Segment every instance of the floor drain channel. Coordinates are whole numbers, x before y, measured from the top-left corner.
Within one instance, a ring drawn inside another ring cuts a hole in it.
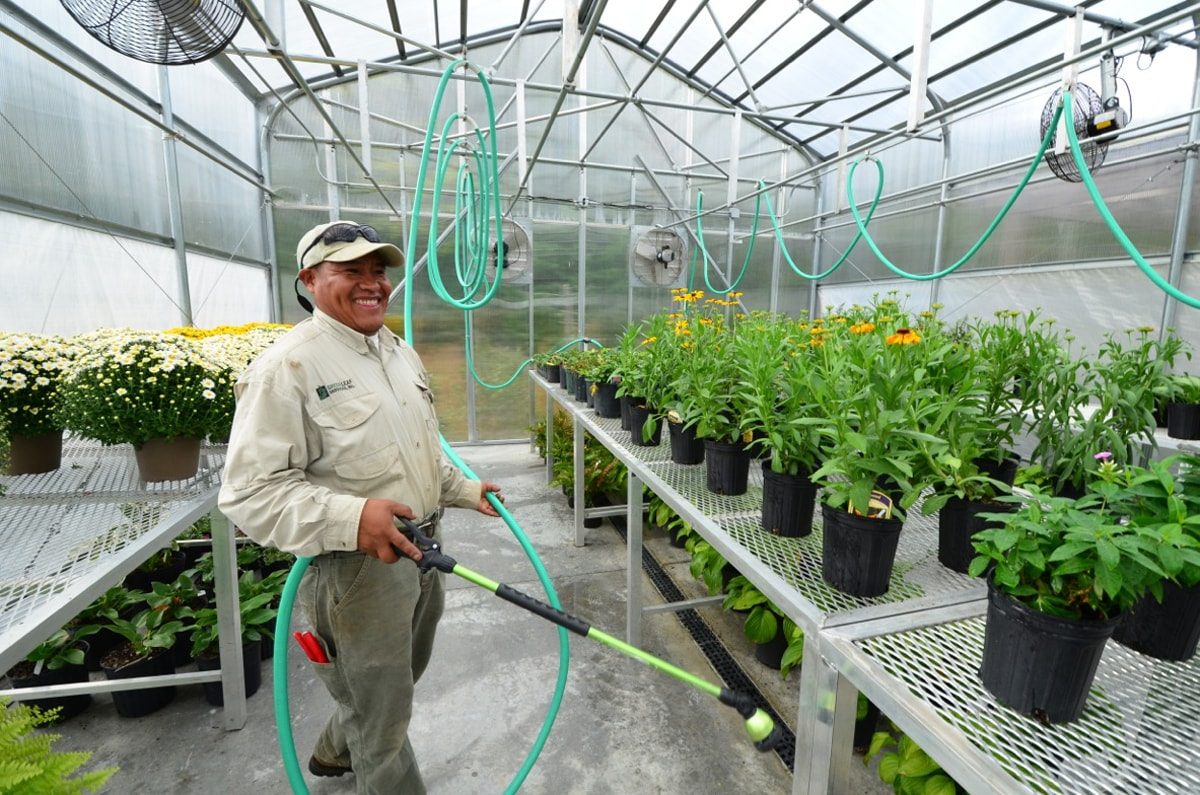
[[[794,771],[795,737],[794,733],[767,701],[754,682],[745,672],[701,616],[693,608],[674,613],[691,636],[727,687],[745,693],[751,697],[758,707],[767,712],[783,732],[783,738],[774,751],[789,771]],[[665,601],[670,602],[684,601],[685,596],[647,547],[642,545],[642,566],[654,586]],[[618,534],[627,542],[626,528],[616,526]]]

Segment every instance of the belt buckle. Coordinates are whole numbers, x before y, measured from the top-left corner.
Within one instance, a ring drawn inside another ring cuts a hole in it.
[[[440,519],[440,511],[435,511],[420,521],[421,522],[417,525],[417,529],[429,535],[433,535],[432,531],[435,530]]]

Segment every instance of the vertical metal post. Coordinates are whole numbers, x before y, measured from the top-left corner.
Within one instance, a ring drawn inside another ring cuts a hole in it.
[[[630,472],[627,479],[627,623],[626,641],[630,644],[637,646],[641,644],[642,596],[642,564],[643,535],[642,516],[643,512],[642,497],[642,482],[634,473]]]
[[[192,326],[194,321],[192,311],[188,268],[176,145],[173,135],[164,133],[163,144],[169,217],[176,263],[178,304],[182,326]],[[158,72],[158,83],[161,107],[161,117],[165,126],[173,129],[174,125],[168,69],[160,65]]]
[[[933,0],[923,0],[921,13],[915,16],[916,24],[913,59],[912,75],[910,81],[909,112],[906,130],[910,132],[916,130],[924,116],[928,70],[928,60],[932,29]]]
[[[844,764],[848,762],[857,696],[854,687],[822,657],[818,633],[806,632],[804,640],[804,665],[801,670],[799,714],[797,721],[795,766],[792,795],[843,791],[834,786],[834,775],[845,776]]]
[[[579,231],[577,251],[578,258],[577,299],[578,314],[577,319],[577,337],[586,337],[586,271],[587,249],[586,245],[588,205],[588,177],[586,168],[582,163],[582,156],[587,148],[587,113],[581,113],[578,117],[578,149],[580,157],[578,201],[579,209]],[[586,54],[577,74],[579,88],[586,90],[588,66]],[[581,108],[586,104],[586,98],[581,95],[578,99]],[[568,6],[573,4],[568,0]]]
[[[336,146],[333,142],[332,129],[327,121],[323,121],[323,137],[331,142],[326,146],[325,167],[328,180],[326,184],[327,200],[329,207],[329,221],[335,221],[340,218],[340,197],[338,191],[338,174],[337,167]]]
[[[730,150],[730,159],[728,165],[727,202],[730,206],[729,217],[727,227],[728,232],[726,265],[727,279],[726,284],[732,284],[734,264],[734,237],[737,219],[739,215],[738,209],[734,206],[738,193],[738,185],[737,181],[739,168],[740,144],[743,117],[740,107],[732,119]]]
[[[1185,159],[1181,179],[1180,191],[1173,231],[1168,274],[1168,283],[1178,288],[1182,278],[1182,268],[1187,242],[1193,190],[1196,178],[1197,153],[1194,147],[1200,137],[1200,119],[1194,113],[1189,120],[1187,142],[1190,146],[1185,151]],[[1164,304],[1158,339],[1164,339],[1168,329],[1174,325],[1178,301],[1164,293]],[[1193,108],[1200,99],[1200,54],[1198,54],[1193,90]],[[1194,16],[1193,21],[1200,22]]]
[[[545,458],[546,478],[548,484],[553,478],[553,472],[554,458],[553,454],[554,444],[554,401],[547,393],[545,410],[546,418],[546,443]]]
[[[627,325],[631,325],[633,321],[633,312],[634,294],[633,279],[626,277],[627,303]],[[636,210],[631,209],[636,205],[636,190],[637,176],[635,172],[630,172],[630,196],[629,201],[630,211],[630,226],[633,226],[633,219],[636,214]],[[631,240],[631,245],[636,245],[636,241]]]
[[[246,722],[245,688],[241,634],[240,603],[236,573],[236,554],[232,524],[220,511],[214,509],[210,514],[214,567],[214,584],[217,602],[220,663],[222,675],[223,710],[222,723],[226,730],[242,729]]]
[[[286,26],[285,5],[284,0],[266,0],[264,15],[268,26],[275,34],[279,42],[279,46],[282,51],[287,52]]]
[[[260,213],[265,256],[269,264],[269,281],[270,319],[274,322],[281,322],[283,318],[282,300],[279,282],[280,272],[273,218],[273,202],[270,194],[263,191]],[[257,164],[265,185],[271,186],[270,152],[267,136],[261,135],[259,140]],[[256,108],[256,120],[258,129],[263,129],[266,122],[266,111],[261,102]]]
[[[815,275],[821,272],[821,241],[822,215],[824,194],[821,181],[818,177],[814,184],[814,225],[812,263],[812,274]],[[817,318],[819,308],[819,282],[813,279],[810,283],[809,318]]]
[[[774,313],[778,312],[779,302],[780,277],[782,254],[782,244],[772,232],[773,249],[770,294],[770,311]],[[786,186],[781,184],[778,190],[777,210],[781,222],[787,211],[785,204]],[[787,169],[788,149],[783,149],[780,154],[780,165],[779,178],[780,182],[786,179]]]
[[[466,376],[466,391],[467,429],[468,441],[474,441],[478,439],[477,416],[477,393],[475,379],[468,364]],[[460,135],[466,135],[466,119],[468,112],[466,97],[466,80],[457,80],[456,85],[456,103],[458,116],[457,127]],[[466,315],[466,324],[472,346],[474,343],[474,313],[469,311]],[[466,222],[461,216],[453,220],[455,225]],[[502,275],[498,267],[495,278],[500,279]]]
[[[573,414],[573,469],[574,473],[573,482],[573,492],[575,507],[575,546],[580,547],[585,546],[586,540],[586,529],[584,525],[585,511],[585,490],[584,486],[585,464],[584,450],[585,446],[584,428],[577,414]]]
[[[362,161],[365,167],[367,176],[373,175],[373,170],[370,125],[368,78],[366,62],[359,59],[357,69],[357,79],[359,114],[360,138],[361,143],[360,152]]]
[[[947,201],[950,184],[948,179],[950,171],[950,151],[949,136],[943,141],[943,167],[941,176],[942,182],[939,194],[939,198],[935,236],[932,268],[931,272],[936,273],[941,269],[944,252],[945,221],[947,212]],[[929,300],[929,310],[939,298],[941,279],[934,279],[930,281]]]

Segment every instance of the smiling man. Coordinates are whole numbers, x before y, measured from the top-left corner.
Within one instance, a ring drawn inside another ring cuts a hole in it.
[[[391,287],[387,268],[403,265],[402,253],[368,226],[342,221],[316,226],[302,237],[297,248],[300,279],[316,301],[313,317],[300,323],[255,360],[236,384],[237,406],[218,505],[254,541],[313,559],[300,585],[299,597],[317,642],[308,655],[337,705],[309,759],[309,772],[322,777],[354,773],[358,793],[423,793],[425,789],[407,736],[414,684],[427,666],[443,604],[442,574],[435,569],[423,574],[415,565],[399,559],[393,547],[417,561],[422,553],[394,527],[398,515],[418,522],[429,537],[437,533],[443,505],[458,506],[497,516],[485,493],[500,491],[496,484],[468,480],[442,457],[429,377],[415,351],[383,325]]]

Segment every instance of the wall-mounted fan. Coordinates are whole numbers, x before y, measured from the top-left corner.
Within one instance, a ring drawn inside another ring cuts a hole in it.
[[[244,9],[238,0],[81,0],[61,0],[62,5],[88,33],[111,49],[138,60],[163,65],[188,64],[201,62],[221,52],[237,32],[244,18]]]
[[[687,245],[685,240],[672,230],[652,227],[636,227],[631,230],[633,238],[631,256],[631,285],[670,287],[681,285],[687,266]]]
[[[1077,82],[1073,92],[1073,123],[1088,170],[1093,172],[1104,162],[1109,146],[1117,138],[1113,134],[1128,124],[1128,116],[1116,97],[1116,75],[1120,61],[1108,53],[1101,60],[1102,96],[1086,84]],[[1061,153],[1054,151],[1058,133],[1056,130],[1044,158],[1056,177],[1069,182],[1082,182],[1082,177],[1069,148]],[[1058,88],[1051,96],[1041,112],[1040,135],[1045,136],[1060,101],[1062,89]],[[1107,136],[1098,141],[1093,138],[1102,135]]]
[[[502,220],[503,241],[503,259],[500,263],[502,283],[527,284],[532,280],[532,249],[530,234],[524,227],[509,219]],[[490,282],[495,277],[499,250],[497,243],[493,238],[488,256],[487,277]],[[493,234],[495,230],[489,229]]]

